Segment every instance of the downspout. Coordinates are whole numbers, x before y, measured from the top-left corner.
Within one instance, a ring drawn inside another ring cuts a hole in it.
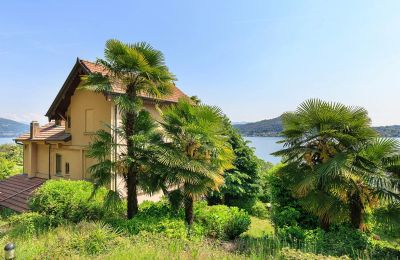
[[[48,152],[48,178],[50,181],[51,177],[51,170],[50,172],[51,164],[50,160],[51,156],[51,144],[45,141],[45,144],[48,144],[49,149]]]
[[[22,160],[23,158],[22,162],[23,160],[23,172],[21,173],[25,173],[25,166],[24,168],[25,164],[25,155],[24,157],[25,153],[25,148],[24,144],[15,140],[15,143],[18,145],[22,145],[23,156]]]
[[[117,125],[118,107],[115,103],[114,108],[114,140],[115,144],[117,144],[117,137],[118,139],[117,132]],[[117,172],[115,168],[114,169],[114,186],[115,190],[113,191],[117,192]],[[114,145],[114,162],[116,162],[117,158],[117,146],[118,145]]]

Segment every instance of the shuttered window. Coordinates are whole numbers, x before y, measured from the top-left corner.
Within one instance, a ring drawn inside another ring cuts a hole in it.
[[[56,175],[61,176],[62,174],[62,167],[61,169],[62,165],[61,167],[62,163],[62,158],[60,154],[56,154]]]
[[[88,109],[86,110],[85,119],[85,132],[93,132],[95,131],[94,126],[94,110],[92,109]]]

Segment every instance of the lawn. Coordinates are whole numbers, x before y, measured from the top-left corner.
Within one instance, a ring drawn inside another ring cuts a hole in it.
[[[274,228],[270,220],[268,219],[262,219],[255,217],[251,216],[251,224],[249,230],[242,234],[242,236],[248,236],[254,238],[260,238],[266,235],[273,235],[274,233]]]

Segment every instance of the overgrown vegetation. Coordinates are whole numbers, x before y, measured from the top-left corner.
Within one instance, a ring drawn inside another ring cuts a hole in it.
[[[18,145],[8,144],[2,144],[4,145],[0,145],[0,180],[4,179],[15,174],[22,173],[22,158],[23,150],[22,152],[22,147]]]

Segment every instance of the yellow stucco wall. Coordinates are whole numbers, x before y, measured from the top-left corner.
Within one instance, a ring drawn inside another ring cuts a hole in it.
[[[109,130],[104,126],[111,123],[112,107],[112,102],[107,100],[103,94],[96,93],[84,90],[77,89],[71,98],[71,102],[66,114],[71,118],[71,128],[66,127],[66,132],[71,133],[72,139],[66,143],[63,142],[59,143],[52,142],[50,154],[50,172],[52,178],[59,178],[56,174],[56,154],[61,154],[61,163],[62,177],[69,179],[82,179],[88,177],[85,170],[96,162],[95,161],[85,157],[84,153],[92,138],[93,132],[86,132],[86,110],[91,110],[93,117],[93,125],[94,131],[102,129]],[[26,141],[24,147],[24,171],[32,177],[35,176],[43,178],[48,178],[49,174],[49,146],[43,142],[34,142]],[[69,176],[65,174],[66,163],[69,163],[70,172]]]
[[[36,149],[37,155],[37,161],[36,176],[40,177],[45,178],[48,176],[49,163],[49,150],[48,145],[42,144],[38,144]]]
[[[93,132],[86,132],[87,125],[86,120],[87,115],[86,111],[91,109],[93,118],[93,125],[94,131],[101,129],[110,130],[105,125],[113,125],[116,119],[118,125],[122,124],[120,114],[114,119],[114,105],[112,101],[107,100],[103,94],[96,93],[85,90],[81,90],[77,89],[71,98],[71,102],[66,114],[67,118],[71,118],[71,129],[66,123],[66,132],[71,133],[72,139],[66,143],[62,142],[52,142],[50,152],[50,171],[52,179],[64,178],[77,180],[82,179],[89,179],[90,175],[88,171],[89,167],[96,163],[95,159],[87,158],[86,153],[87,148],[93,137]],[[42,142],[39,143],[27,141],[24,147],[24,169],[31,177],[35,176],[43,178],[48,178],[49,174],[49,144]],[[160,120],[161,117],[154,103],[148,102],[144,102],[144,106],[156,120]],[[61,176],[56,176],[56,154],[61,154]],[[124,185],[123,181],[119,176],[117,186],[122,189]],[[70,174],[66,176],[66,163],[69,163]]]
[[[105,124],[111,124],[111,119],[112,111],[111,109],[112,105],[112,101],[107,101],[104,95],[99,93],[95,93],[90,91],[77,89],[71,98],[71,102],[69,108],[71,120],[71,127],[70,132],[72,136],[71,145],[86,146],[88,145],[92,137],[93,132],[86,132],[86,110],[93,110],[93,117],[94,129],[98,130],[102,128],[108,130]]]

